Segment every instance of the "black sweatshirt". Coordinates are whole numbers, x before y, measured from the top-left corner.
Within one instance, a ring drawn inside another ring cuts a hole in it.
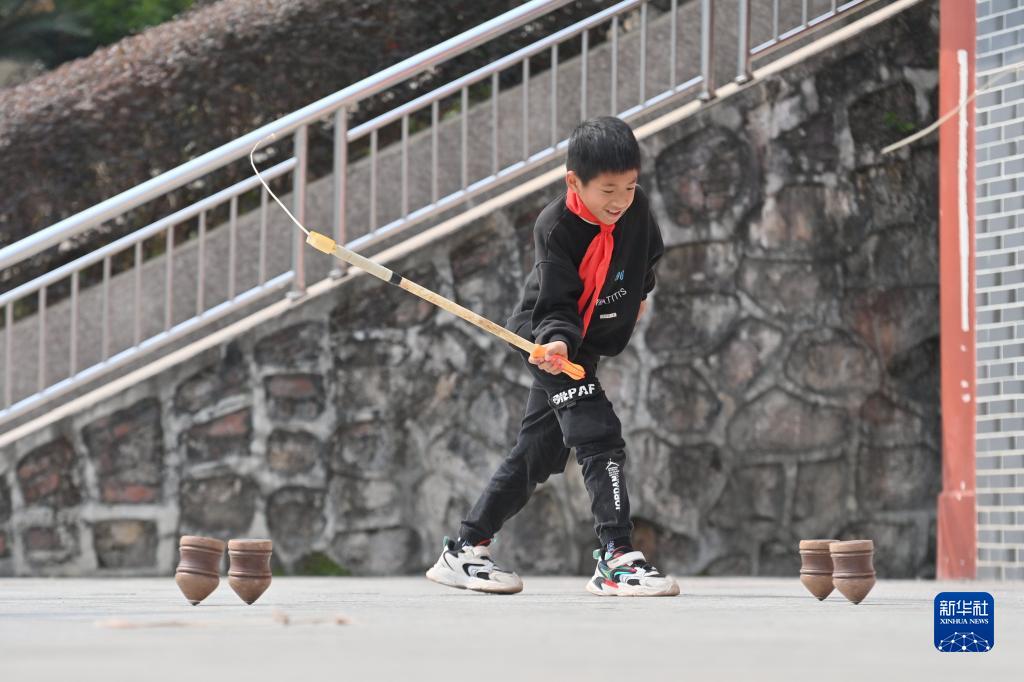
[[[614,248],[606,280],[593,312],[586,337],[582,338],[582,317],[578,311],[578,301],[583,292],[583,283],[579,275],[579,266],[592,240],[599,232],[599,227],[582,219],[567,208],[565,192],[546,206],[537,218],[534,229],[536,253],[534,268],[526,280],[521,301],[506,324],[507,328],[539,344],[560,340],[566,343],[571,360],[581,349],[602,356],[614,356],[622,352],[632,335],[641,302],[655,286],[655,265],[665,252],[660,229],[650,209],[649,200],[641,188],[637,185],[633,203],[619,219],[614,230]]]

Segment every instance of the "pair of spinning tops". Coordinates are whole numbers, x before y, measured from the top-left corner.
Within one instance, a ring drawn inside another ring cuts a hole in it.
[[[188,601],[193,605],[197,605],[216,589],[220,581],[220,567],[226,544],[219,539],[199,536],[182,536],[179,543],[180,561],[175,574],[176,583]],[[270,565],[273,541],[264,539],[233,539],[226,543],[230,560],[228,576],[229,585],[242,600],[251,605],[266,591],[272,580]]]
[[[872,540],[865,539],[845,541],[830,539],[800,540],[799,547],[802,563],[800,578],[803,585],[819,600],[824,600],[835,588],[851,602],[857,605],[865,598],[875,584],[875,572],[873,566],[874,545]]]

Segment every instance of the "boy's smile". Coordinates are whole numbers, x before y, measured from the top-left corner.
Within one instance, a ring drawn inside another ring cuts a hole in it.
[[[569,171],[566,177],[567,185],[577,193],[588,210],[603,224],[615,224],[633,202],[638,175],[638,170],[631,170],[622,173],[604,172],[593,178],[588,183],[583,183],[574,171]]]

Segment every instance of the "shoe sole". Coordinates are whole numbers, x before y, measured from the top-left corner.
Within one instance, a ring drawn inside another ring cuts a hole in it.
[[[662,590],[655,591],[647,589],[629,586],[623,586],[605,591],[594,586],[592,579],[587,582],[586,587],[587,591],[597,596],[606,597],[662,597],[677,596],[679,593],[678,583],[674,583],[667,588]]]
[[[474,578],[470,578],[465,581],[460,581],[457,573],[433,566],[425,574],[428,579],[439,584],[456,588],[491,594],[515,594],[522,591],[522,585],[517,586],[497,585],[495,583]]]

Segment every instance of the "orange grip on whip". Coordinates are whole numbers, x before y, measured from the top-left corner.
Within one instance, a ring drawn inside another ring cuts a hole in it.
[[[561,356],[552,356],[557,359],[561,372],[567,375],[574,380],[582,380],[586,375],[584,368],[580,365],[576,364]],[[546,355],[543,347],[539,345],[535,345],[531,353],[531,359],[543,359]]]

